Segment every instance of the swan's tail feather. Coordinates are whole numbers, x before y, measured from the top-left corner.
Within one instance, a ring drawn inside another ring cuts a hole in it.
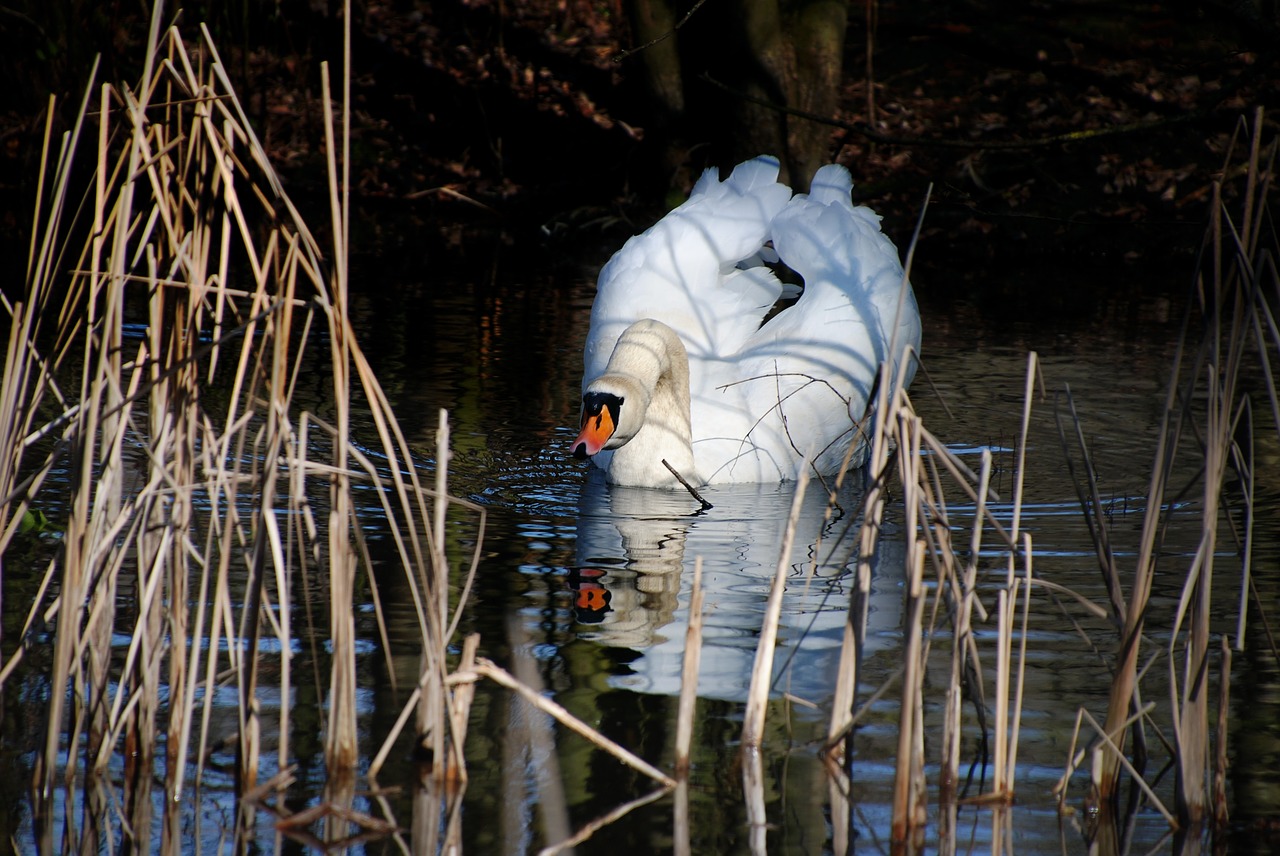
[[[733,170],[728,178],[721,182],[718,167],[711,167],[705,170],[695,184],[690,194],[690,200],[703,195],[715,198],[721,198],[732,192],[741,195],[749,195],[758,190],[770,188],[777,183],[780,167],[779,161],[774,157],[762,155],[739,164]]]
[[[777,182],[780,166],[779,161],[771,156],[762,155],[742,163],[735,167],[726,183],[732,186],[743,194],[747,194],[759,188],[771,186]]]
[[[706,354],[732,352],[757,327],[783,288],[767,269],[753,267],[769,239],[770,224],[791,198],[791,189],[777,181],[779,165],[775,159],[762,157],[738,165],[723,182],[714,168],[701,176],[689,198],[643,234],[631,238],[601,271],[592,316],[593,332],[585,355],[589,375],[601,369],[622,330],[637,318],[652,317],[676,329],[691,352]],[[734,270],[741,263],[755,271],[747,277]]]
[[[851,195],[853,186],[852,176],[846,167],[836,164],[828,164],[820,168],[814,175],[808,197],[815,202],[824,205],[838,205],[848,210],[853,210]]]

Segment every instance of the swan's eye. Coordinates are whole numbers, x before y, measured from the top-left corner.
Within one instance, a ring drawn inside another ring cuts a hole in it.
[[[625,400],[622,396],[609,393],[597,392],[584,394],[580,428],[586,428],[590,420],[595,419],[594,429],[599,430],[602,426],[602,420],[607,419],[613,425],[617,424],[621,407]]]
[[[584,395],[580,428],[580,434],[571,447],[572,453],[575,457],[581,458],[593,455],[603,449],[613,436],[624,399],[620,396],[608,393],[594,392]]]

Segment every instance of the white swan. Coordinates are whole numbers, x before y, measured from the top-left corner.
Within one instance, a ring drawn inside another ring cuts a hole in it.
[[[576,457],[591,456],[612,483],[648,487],[678,486],[664,459],[691,484],[780,481],[796,477],[800,463],[807,460],[819,475],[839,471],[851,443],[855,444],[852,466],[862,463],[866,438],[860,428],[879,366],[888,357],[897,317],[895,373],[909,347],[916,354],[920,343],[920,316],[893,243],[880,231],[878,215],[851,202],[851,176],[841,165],[825,165],[815,174],[810,194],[795,194],[777,181],[778,161],[763,157],[741,163],[723,183],[714,169],[701,176],[688,199],[643,234],[630,238],[600,272],[585,350],[581,431],[571,448]],[[767,317],[786,289],[765,262],[777,258],[803,278],[803,292],[795,303]],[[914,359],[904,367],[907,383],[914,374]],[[898,318],[900,289],[907,291]]]

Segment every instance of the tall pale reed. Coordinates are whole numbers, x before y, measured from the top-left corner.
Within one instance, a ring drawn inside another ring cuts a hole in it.
[[[262,770],[288,770],[290,702],[295,689],[303,588],[327,590],[328,685],[323,692],[326,763],[335,781],[350,776],[360,759],[354,615],[371,591],[357,584],[372,568],[359,541],[353,487],[373,486],[394,542],[399,570],[417,608],[427,694],[433,701],[416,724],[440,746],[436,775],[461,771],[460,743],[449,736],[464,727],[471,686],[446,683],[446,652],[479,550],[453,567],[439,526],[450,504],[460,504],[483,533],[483,510],[445,495],[446,454],[435,486],[420,484],[413,454],[361,350],[347,312],[345,165],[329,115],[333,250],[325,251],[288,197],[245,115],[210,36],[190,46],[174,28],[161,33],[158,4],[143,78],[136,87],[90,84],[73,128],[59,140],[48,133],[24,296],[6,308],[12,319],[0,395],[0,553],[12,540],[27,512],[44,501],[53,469],[66,466],[70,499],[62,543],[27,622],[52,621],[55,629],[45,732],[34,785],[40,846],[51,852],[58,828],[90,848],[113,830],[110,814],[123,810],[130,847],[178,852],[189,793],[200,786],[218,717],[213,700],[230,687],[237,699],[234,732],[240,831],[250,835]],[[321,360],[330,366],[333,425],[302,409],[296,399],[302,368]],[[376,436],[353,442],[352,413],[365,406]],[[63,791],[82,779],[88,824],[59,813],[77,805],[80,797]],[[21,647],[0,670],[0,682],[22,670]],[[264,693],[284,700],[267,723]],[[122,657],[113,644],[123,633],[130,641]],[[151,792],[161,770],[165,799]],[[375,465],[364,451],[372,444],[382,460]],[[282,774],[266,783],[275,789],[288,783]],[[121,761],[124,780],[107,773]],[[274,752],[263,757],[268,732]]]

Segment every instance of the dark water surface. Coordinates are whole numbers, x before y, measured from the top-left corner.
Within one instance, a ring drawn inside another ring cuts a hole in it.
[[[480,653],[507,667],[526,660],[551,698],[660,768],[670,769],[693,562],[702,559],[707,611],[690,799],[693,854],[749,852],[749,837],[738,749],[748,674],[794,486],[732,486],[705,492],[715,508],[701,514],[686,494],[606,487],[591,467],[566,455],[577,418],[582,349],[596,272],[607,252],[571,259],[562,248],[519,253],[495,238],[470,238],[466,256],[401,248],[402,260],[358,259],[353,277],[363,342],[426,475],[433,467],[438,410],[447,408],[452,428],[451,490],[489,512],[480,571],[459,632],[481,634]],[[1168,376],[1181,321],[1181,289],[1135,267],[1117,265],[1072,299],[1072,272],[1005,274],[1024,294],[1056,293],[1023,305],[951,298],[958,285],[938,270],[915,275],[924,323],[924,372],[912,394],[926,425],[976,468],[982,448],[990,449],[998,466],[995,488],[1009,499],[1028,350],[1039,352],[1047,395],[1033,414],[1022,525],[1034,537],[1036,574],[1105,606],[1106,593],[1054,425],[1054,403],[1069,385],[1097,468],[1121,565],[1132,567]],[[764,751],[770,853],[824,853],[833,847],[831,792],[817,749],[825,734],[849,593],[853,521],[861,480],[852,477],[840,498],[844,513],[824,522],[824,497],[809,493],[792,555]],[[1051,790],[1064,770],[1079,707],[1104,717],[1116,633],[1073,602],[1037,595],[1032,602],[1015,808],[1004,831],[989,809],[962,807],[960,849],[985,852],[1003,835],[1019,852],[1087,853],[1082,829],[1087,772],[1074,776],[1063,817]],[[480,683],[467,742],[468,772],[462,835],[466,853],[534,853],[558,827],[543,807],[560,802],[571,831],[655,786],[494,686]],[[1230,786],[1237,823],[1273,815],[1280,795],[1280,680],[1256,619],[1234,664]],[[401,709],[417,668],[414,621],[389,575],[383,590],[393,656],[383,653],[370,608],[362,614],[361,703],[366,755],[375,752]],[[857,735],[853,774],[855,850],[887,853],[899,711],[897,684],[873,704]],[[893,505],[874,580],[864,699],[894,675],[902,660],[903,555],[900,504]],[[579,854],[671,851],[674,809],[669,797],[637,809],[576,848]],[[1170,622],[1199,526],[1192,507],[1184,531],[1174,531],[1152,603],[1148,653],[1168,647]],[[301,680],[292,706],[302,803],[323,781],[316,700]],[[1255,583],[1265,603],[1277,603],[1277,489],[1260,501]],[[206,776],[195,837],[211,845],[231,818],[230,781],[214,769]],[[408,826],[414,775],[405,743],[378,777],[401,824]],[[1215,581],[1215,631],[1235,637],[1239,579],[1223,570]],[[1164,819],[1145,808],[1133,828],[1131,852],[1168,849]],[[1147,689],[1159,727],[1168,728],[1167,658],[1157,661]],[[474,520],[460,511],[451,518],[450,549],[462,566],[474,540]],[[926,709],[936,736],[947,676],[926,677]],[[1004,580],[1003,561],[992,552],[980,588],[988,608]],[[371,506],[368,531],[374,553],[391,550]],[[1220,539],[1221,568],[1236,568],[1232,545]],[[926,740],[931,788],[941,749]],[[1158,780],[1158,795],[1171,804],[1172,771]],[[976,757],[979,735],[967,730],[963,756]],[[974,510],[961,502],[950,507],[961,526]],[[264,816],[261,846],[279,840]],[[977,628],[980,640],[996,633],[990,622]],[[314,379],[318,402],[329,380]],[[392,852],[386,840],[368,849]]]
[[[592,469],[564,453],[575,432],[581,351],[599,258],[572,263],[546,255],[530,261],[496,246],[484,265],[455,280],[402,281],[368,300],[369,347],[403,421],[429,451],[438,407],[449,408],[456,452],[450,481],[455,491],[485,504],[491,515],[480,582],[463,627],[482,633],[481,651],[505,663],[518,652],[534,659],[546,690],[575,714],[653,762],[669,766],[694,558],[704,561],[707,614],[691,796],[693,853],[745,852],[748,837],[737,750],[749,670],[793,487],[772,485],[707,491],[715,509],[700,515],[686,495],[606,487]],[[1040,297],[1021,306],[998,300],[983,306],[947,296],[957,285],[936,271],[915,276],[924,318],[924,367],[912,393],[926,424],[976,467],[982,447],[991,448],[999,468],[995,487],[1009,498],[1028,350],[1039,352],[1047,397],[1036,405],[1030,441],[1023,526],[1034,537],[1037,574],[1105,605],[1105,590],[1054,425],[1055,401],[1069,385],[1093,455],[1122,563],[1133,563],[1164,396],[1182,316],[1182,288],[1137,267],[1119,265],[1090,277],[1087,290],[1067,271],[1030,271],[1000,286]],[[832,847],[827,780],[815,750],[825,730],[849,589],[847,520],[822,525],[823,499],[811,493],[791,561],[765,749],[771,852],[817,853]],[[1104,716],[1115,633],[1073,603],[1033,599],[1012,842],[1026,852],[1086,852],[1079,817],[1060,817],[1051,789],[1063,772],[1078,708]],[[466,838],[472,852],[520,852],[543,843],[538,799],[547,769],[558,770],[571,829],[652,788],[651,784],[571,735],[556,731],[554,760],[529,732],[549,728],[542,717],[482,686],[482,720],[472,731]],[[899,708],[896,689],[875,703],[858,737],[854,774],[856,847],[887,847]],[[1237,812],[1247,822],[1255,788],[1277,789],[1273,760],[1280,749],[1276,670],[1255,671],[1247,654],[1236,660],[1236,710],[1250,726],[1233,733],[1256,744],[1244,758],[1233,744]],[[897,506],[877,565],[865,697],[893,675],[901,662],[902,568]],[[600,831],[579,853],[669,850],[673,805],[663,799]],[[1166,645],[1182,575],[1171,572],[1158,582],[1151,610],[1152,651]],[[1216,631],[1234,636],[1239,579],[1220,571]],[[1168,568],[1184,569],[1199,532],[1193,508],[1184,531],[1170,534]],[[1146,809],[1132,832],[1135,853],[1161,842],[1167,827],[1157,813]],[[1277,582],[1275,542],[1255,557],[1257,585],[1274,600]],[[960,812],[980,850],[998,833],[986,809]],[[1074,778],[1067,805],[1082,811],[1087,775]],[[989,607],[1004,575],[995,562],[983,587]],[[826,558],[809,577],[810,552],[821,534]],[[938,719],[945,674],[925,704]],[[1234,567],[1231,544],[1221,543],[1222,567]],[[1172,774],[1159,780],[1161,797],[1170,803]],[[973,758],[978,740],[971,728],[964,752]],[[856,480],[843,507],[857,507]],[[1263,641],[1255,620],[1250,644]]]

